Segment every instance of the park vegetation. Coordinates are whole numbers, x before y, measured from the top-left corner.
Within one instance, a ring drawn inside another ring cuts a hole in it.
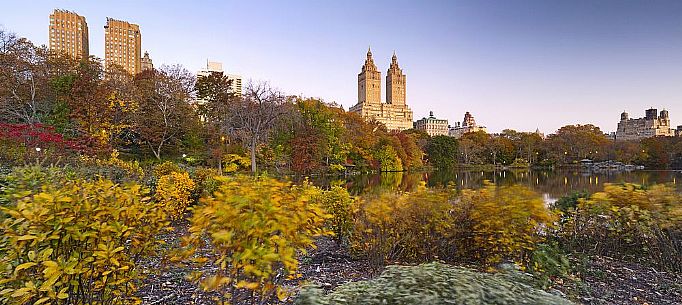
[[[165,66],[130,76],[117,67],[102,68],[100,59],[92,57],[76,62],[0,30],[0,162],[0,213],[0,304],[140,304],[138,290],[143,277],[142,262],[154,255],[188,270],[209,270],[185,274],[196,286],[213,293],[219,304],[266,304],[296,300],[300,304],[390,304],[421,303],[437,296],[422,293],[434,290],[441,298],[495,303],[568,304],[567,300],[542,291],[570,274],[569,256],[605,255],[674,272],[682,272],[682,196],[669,186],[607,185],[602,193],[576,195],[547,207],[541,196],[525,186],[497,186],[488,182],[479,189],[460,190],[453,186],[353,195],[338,184],[324,190],[306,181],[292,183],[282,175],[419,169],[428,166],[441,168],[487,164],[516,166],[573,164],[583,158],[619,160],[665,168],[681,166],[682,142],[677,138],[653,138],[635,142],[612,142],[593,125],[567,125],[545,139],[536,134],[505,130],[501,134],[469,133],[459,139],[443,136],[431,137],[415,129],[393,133],[377,122],[369,122],[337,105],[312,98],[285,95],[264,82],[248,84],[242,97],[228,91],[229,80],[217,73],[197,79],[181,66]],[[372,280],[347,284],[326,295],[310,286],[298,294],[301,259],[325,237],[384,274]],[[177,233],[180,244],[166,245],[158,236]],[[517,277],[522,270],[533,275],[524,280]],[[185,225],[185,234],[174,230]]]

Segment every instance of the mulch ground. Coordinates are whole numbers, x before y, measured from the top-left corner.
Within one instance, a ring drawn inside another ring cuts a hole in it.
[[[560,281],[553,287],[580,304],[610,305],[631,304],[668,305],[673,304],[682,305],[682,275],[658,271],[652,268],[602,257],[593,257],[581,262],[584,271],[576,275],[577,280]],[[148,275],[139,288],[138,294],[144,305],[167,304],[216,304],[214,299],[217,295],[202,290],[195,284],[186,279],[187,274],[196,271],[204,273],[212,273],[216,268],[210,265],[194,267],[181,267],[162,261],[161,250],[159,256],[150,258],[140,264],[142,271]],[[354,259],[347,251],[330,238],[322,238],[317,241],[317,248],[300,258],[300,270],[302,277],[296,281],[288,282],[287,286],[296,287],[304,283],[312,283],[327,290],[331,290],[347,282],[370,279],[377,274],[367,261]],[[167,243],[166,248],[171,249],[179,246],[179,237],[187,233],[189,223],[185,220],[175,222],[175,230],[160,237]],[[290,298],[281,304],[293,304]]]

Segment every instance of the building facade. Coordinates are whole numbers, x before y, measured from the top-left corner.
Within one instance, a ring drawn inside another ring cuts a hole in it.
[[[129,73],[134,75],[142,71],[141,62],[142,57],[141,50],[141,34],[139,26],[125,21],[117,20],[112,18],[108,18],[105,27],[105,64],[107,68],[113,65],[119,65]]]
[[[667,110],[662,110],[659,115],[657,109],[652,109],[645,110],[645,117],[634,119],[629,118],[628,112],[623,112],[616,132],[615,140],[637,140],[650,137],[661,136],[675,136],[675,131],[671,128],[669,114]]]
[[[85,17],[79,15],[74,12],[59,9],[55,9],[50,16],[49,35],[49,49],[54,52],[59,53],[64,53],[78,60],[89,57],[89,35],[87,23]]]
[[[456,122],[454,126],[450,127],[449,131],[449,135],[456,138],[461,138],[465,133],[482,131],[487,133],[486,126],[478,126],[473,116],[468,112],[466,112],[464,118],[462,122]]]
[[[197,72],[197,76],[208,76],[212,73],[220,73],[226,76],[231,81],[230,86],[230,91],[241,98],[242,94],[242,76],[233,74],[228,74],[224,72],[223,68],[222,63],[218,62],[207,61],[207,65],[205,69],[200,70]]]
[[[682,125],[678,125],[676,131],[676,136],[678,136],[682,137]]]
[[[358,103],[350,108],[349,111],[357,113],[367,120],[373,120],[384,124],[388,130],[404,130],[413,128],[413,114],[406,103],[406,78],[398,64],[397,57],[394,52],[390,66],[387,72],[386,82],[387,94],[385,103],[381,103],[381,73],[377,68],[373,60],[371,49],[368,50],[366,59],[360,74],[358,74]]]
[[[143,57],[141,59],[141,71],[152,70],[154,69],[153,63],[151,58],[150,57],[148,52],[145,52]]]
[[[424,118],[417,120],[414,124],[414,128],[418,130],[422,130],[426,132],[430,136],[445,135],[445,136],[449,135],[449,129],[448,120],[435,118],[431,110],[428,118]]]

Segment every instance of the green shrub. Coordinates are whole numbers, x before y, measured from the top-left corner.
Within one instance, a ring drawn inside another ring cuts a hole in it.
[[[354,200],[345,188],[337,185],[331,187],[329,191],[325,191],[315,200],[333,217],[328,220],[327,225],[334,234],[337,242],[344,244],[347,243],[352,231],[353,219],[352,212]]]
[[[469,269],[454,267],[438,263],[430,263],[417,266],[388,266],[378,279],[348,283],[339,287],[332,292],[326,295],[319,289],[309,287],[302,289],[295,302],[298,305],[370,305],[465,304],[535,304],[539,305],[552,304],[573,304],[562,298],[534,288],[527,284],[517,281],[514,277],[501,274],[490,274],[477,272]]]
[[[163,211],[146,196],[146,192],[137,184],[118,185],[109,180],[99,179],[94,181],[56,178],[47,171],[44,177],[37,177],[34,169],[28,176],[19,177],[16,181],[24,180],[32,174],[35,179],[34,183],[40,186],[38,190],[30,183],[19,182],[4,195],[12,201],[7,207],[0,207],[0,229],[3,233],[0,240],[0,303],[7,304],[134,304],[140,301],[132,296],[141,277],[135,263],[140,256],[150,254],[157,246],[155,238],[167,225]]]
[[[298,277],[298,254],[313,246],[313,237],[325,234],[331,234],[324,229],[324,224],[330,217],[313,199],[319,195],[320,190],[306,183],[298,186],[264,177],[256,178],[245,176],[217,177],[220,185],[217,191],[211,196],[201,199],[200,204],[193,208],[194,213],[191,220],[190,235],[183,238],[183,251],[178,258],[188,264],[209,262],[218,269],[210,274],[195,273],[191,279],[200,283],[205,290],[216,291],[221,295],[221,302],[228,300],[230,304],[240,304],[246,300],[258,300],[262,303],[273,300],[277,296],[280,300],[286,298],[287,293],[283,285],[284,280]],[[195,253],[196,249],[205,249],[206,240],[211,244],[208,252]]]
[[[528,269],[535,277],[538,283],[544,288],[548,288],[552,283],[554,279],[568,276],[570,271],[570,263],[568,258],[555,241],[550,243],[544,243],[537,245],[535,250],[533,251]]]

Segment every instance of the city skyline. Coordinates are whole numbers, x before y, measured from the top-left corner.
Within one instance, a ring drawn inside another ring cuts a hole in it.
[[[104,59],[104,26],[107,16],[140,25],[146,35],[141,51],[150,51],[156,65],[180,63],[191,71],[198,71],[208,59],[223,62],[227,72],[270,83],[288,93],[322,98],[328,102],[338,101],[347,110],[357,102],[356,78],[368,46],[372,47],[378,70],[384,72],[389,68],[391,55],[396,51],[410,84],[406,96],[415,120],[428,116],[429,110],[452,123],[461,120],[461,114],[469,110],[493,133],[506,128],[551,133],[563,125],[592,123],[607,131],[615,131],[620,113],[625,110],[636,117],[648,107],[669,110],[673,126],[682,125],[682,12],[682,3],[673,1],[641,2],[603,1],[596,3],[521,1],[495,3],[484,1],[432,2],[422,6],[401,1],[362,3],[319,3],[299,1],[284,4],[264,1],[249,2],[207,3],[210,9],[184,2],[148,2],[120,1],[115,4],[90,3],[83,1],[35,1],[31,10],[25,10],[23,1],[8,1],[0,19],[0,26],[38,44],[47,44],[49,15],[54,9],[70,10],[86,18],[90,29],[90,54]]]

